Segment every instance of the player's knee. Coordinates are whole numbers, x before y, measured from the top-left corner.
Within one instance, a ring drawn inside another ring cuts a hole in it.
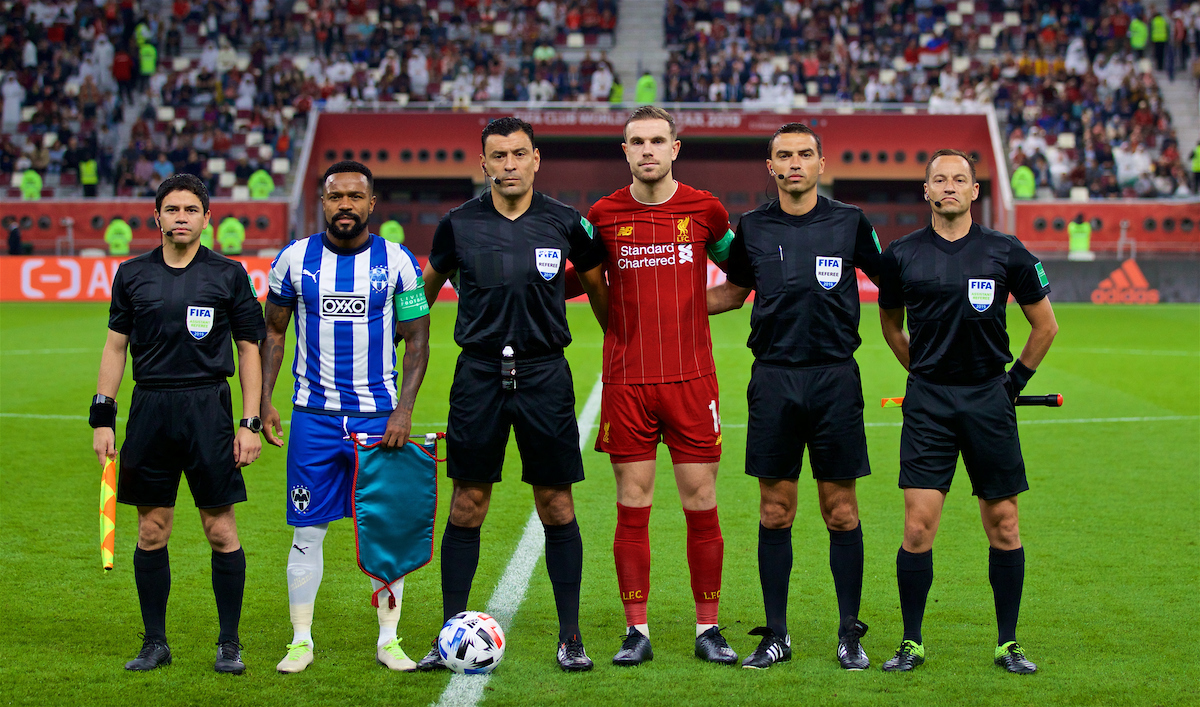
[[[460,489],[456,489],[451,503],[450,522],[457,526],[464,527],[477,527],[481,525],[486,516],[488,505],[488,499],[481,494],[475,493],[470,491],[459,493]]]
[[[1015,549],[1021,545],[1018,518],[1014,516],[1007,516],[994,522],[988,533],[991,544],[1001,550],[1008,550]]]
[[[794,521],[796,511],[795,507],[783,502],[777,502],[764,500],[760,505],[760,523],[765,527],[772,530],[782,529],[791,527]]]
[[[856,503],[850,502],[842,502],[822,508],[823,518],[828,529],[841,532],[852,530],[859,525],[858,509]]]

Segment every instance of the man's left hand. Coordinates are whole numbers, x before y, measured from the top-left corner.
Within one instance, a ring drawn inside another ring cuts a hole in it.
[[[236,432],[234,443],[234,455],[238,467],[244,467],[254,462],[259,456],[261,452],[261,440],[258,434],[251,431],[247,428],[242,427]]]
[[[411,419],[411,411],[397,409],[389,416],[382,442],[383,447],[389,449],[398,449],[407,443],[412,424]]]

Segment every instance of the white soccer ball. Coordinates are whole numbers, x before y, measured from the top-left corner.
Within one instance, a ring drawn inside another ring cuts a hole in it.
[[[437,646],[445,665],[454,672],[460,674],[485,674],[493,671],[503,657],[505,646],[505,637],[497,621],[489,615],[474,611],[465,611],[450,618],[443,626],[438,637]]]

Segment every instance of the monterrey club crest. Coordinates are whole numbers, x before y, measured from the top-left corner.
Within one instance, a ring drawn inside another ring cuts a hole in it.
[[[385,265],[378,265],[371,268],[369,272],[369,278],[372,291],[377,292],[383,292],[387,290],[388,284],[388,267]]]
[[[839,257],[826,257],[816,256],[815,272],[816,278],[819,284],[826,290],[830,290],[840,282],[842,271],[842,259]]]
[[[544,280],[549,281],[553,279],[560,270],[561,262],[561,250],[550,248],[537,248],[535,251],[535,260],[537,269]]]
[[[987,310],[993,302],[995,290],[995,283],[993,279],[968,279],[968,294],[969,302],[976,311],[983,312]]]
[[[204,339],[212,329],[214,320],[214,308],[208,307],[189,306],[187,309],[186,318],[187,329],[194,338],[198,340]]]
[[[289,494],[290,500],[294,509],[300,514],[305,514],[310,505],[311,501],[311,494],[308,488],[303,485],[296,485],[291,488]]]

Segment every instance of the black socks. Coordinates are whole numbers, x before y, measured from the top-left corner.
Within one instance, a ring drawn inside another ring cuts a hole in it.
[[[546,565],[552,585],[559,621],[559,641],[564,642],[579,634],[579,614],[580,592],[583,558],[583,547],[577,520],[573,518],[568,524],[553,526],[544,524]]]
[[[793,563],[793,556],[791,538],[791,527],[778,529],[768,529],[760,523],[759,530],[758,556],[759,572],[763,595],[766,620],[766,626],[782,639],[787,635],[787,605],[790,575]]]
[[[171,580],[168,548],[165,546],[157,550],[145,551],[139,547],[135,548],[133,562],[135,579],[144,626],[145,639],[166,642],[165,621]]]
[[[989,578],[993,591],[998,630],[998,646],[1016,639],[1016,629],[1023,587],[1025,557],[1023,547],[1008,551],[1000,550],[991,546],[989,554]]]
[[[238,628],[242,607],[246,573],[246,560],[244,551],[240,546],[237,550],[227,553],[212,552],[212,583],[218,614],[220,629],[218,642],[238,641]]]
[[[862,591],[864,555],[863,535],[860,524],[852,530],[844,531],[829,530],[830,539],[829,560],[839,607],[839,638],[843,637],[848,629],[854,624],[860,610]]]
[[[921,629],[926,602],[933,579],[933,559],[932,550],[918,554],[911,553],[900,547],[897,556],[897,577],[904,629],[903,639],[922,643]]]
[[[444,621],[457,614],[466,610],[471,587],[478,563],[480,548],[480,527],[468,528],[453,525],[448,519],[443,538],[441,553],[441,577]]]

